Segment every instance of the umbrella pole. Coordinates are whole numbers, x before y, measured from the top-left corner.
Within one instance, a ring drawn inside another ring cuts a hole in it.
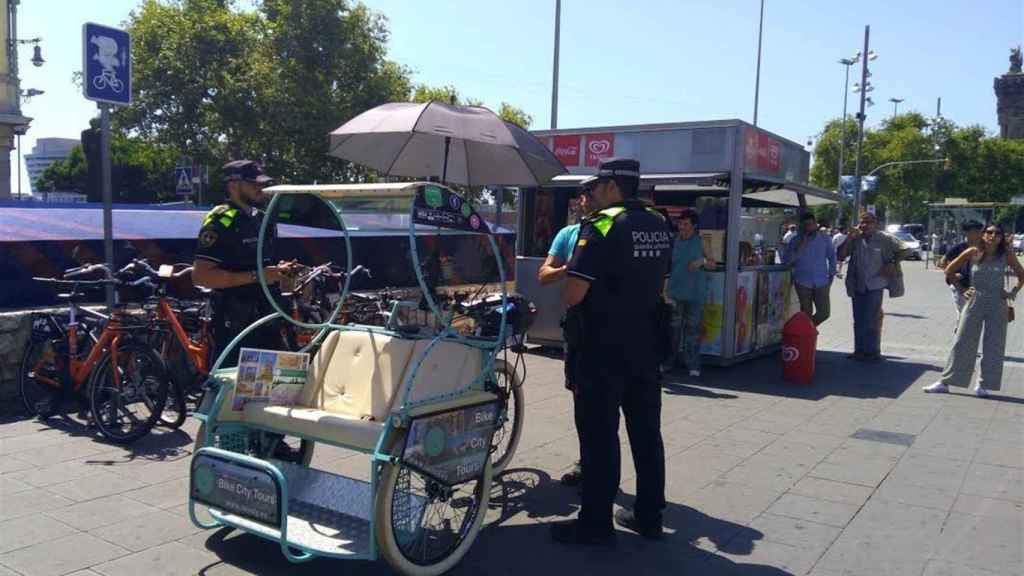
[[[446,182],[447,167],[448,161],[451,138],[447,136],[445,138],[444,159],[442,177],[441,182],[444,183]]]

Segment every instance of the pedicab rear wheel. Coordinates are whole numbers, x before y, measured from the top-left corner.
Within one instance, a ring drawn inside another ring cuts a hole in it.
[[[491,464],[489,458],[479,478],[448,488],[399,462],[383,464],[374,508],[376,516],[376,537],[382,555],[392,568],[401,574],[412,576],[437,576],[450,570],[463,558],[473,543],[482,525],[489,501],[492,477]],[[423,510],[416,510],[416,502],[423,502]]]

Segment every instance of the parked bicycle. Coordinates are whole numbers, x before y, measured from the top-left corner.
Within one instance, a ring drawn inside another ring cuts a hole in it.
[[[19,374],[18,390],[24,407],[30,415],[47,418],[63,412],[64,401],[73,396],[88,402],[90,417],[104,437],[114,442],[127,443],[144,436],[158,420],[166,401],[168,380],[164,363],[146,342],[146,326],[133,321],[117,299],[109,317],[81,306],[92,291],[113,285],[116,292],[143,284],[142,280],[128,281],[122,280],[128,270],[124,269],[113,275],[105,265],[91,265],[67,271],[62,279],[34,278],[38,282],[68,288],[69,292],[57,296],[69,306],[68,314],[46,313],[33,315],[30,342],[24,353]],[[78,280],[101,272],[105,278],[95,280]]]

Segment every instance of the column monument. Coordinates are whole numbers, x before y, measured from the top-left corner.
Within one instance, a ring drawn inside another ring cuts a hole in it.
[[[1000,137],[1011,139],[1024,139],[1024,73],[1022,69],[1023,58],[1020,46],[1010,50],[1010,67],[1007,73],[994,79],[994,88],[997,98],[997,108],[998,122],[1000,126]]]

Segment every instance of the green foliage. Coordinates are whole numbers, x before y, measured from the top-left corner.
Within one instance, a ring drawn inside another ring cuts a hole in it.
[[[865,199],[865,204],[876,204],[891,222],[923,222],[927,216],[927,203],[940,202],[947,197],[965,197],[977,202],[1008,202],[1010,198],[1024,190],[1024,142],[988,137],[983,128],[976,126],[959,127],[947,119],[929,119],[917,113],[906,113],[884,121],[879,128],[865,132],[862,174],[867,174],[877,167],[892,162],[948,158],[950,163],[896,165],[879,170],[878,188]],[[838,161],[841,121],[836,119],[828,122],[815,147],[814,160],[810,175],[812,183],[827,189],[836,189],[838,181]],[[849,119],[846,123],[846,146],[844,158],[844,174],[855,174],[857,126],[855,121]]]
[[[449,85],[434,87],[422,84],[415,86],[411,100],[415,102],[427,102],[432,100],[447,103],[474,106],[483,106],[482,101],[470,98],[462,98],[454,86]],[[506,121],[514,124],[527,130],[534,120],[525,111],[506,102],[501,102],[497,115]]]
[[[85,156],[80,145],[74,147],[67,158],[53,162],[34,182],[34,190],[38,193],[42,191],[85,191],[87,186],[87,165]]]

